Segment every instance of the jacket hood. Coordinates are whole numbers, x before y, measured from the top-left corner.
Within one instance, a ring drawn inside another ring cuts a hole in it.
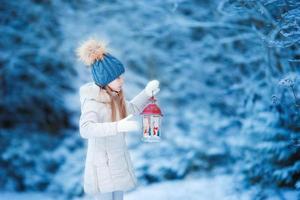
[[[102,89],[97,85],[93,82],[89,82],[87,83],[86,83],[80,87],[79,92],[80,100],[81,104],[83,103],[84,99],[93,99],[100,102],[106,103],[111,101],[109,94],[103,89]]]

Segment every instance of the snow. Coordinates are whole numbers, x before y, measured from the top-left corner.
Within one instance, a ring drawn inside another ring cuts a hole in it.
[[[246,200],[251,199],[247,193],[239,193],[234,190],[233,183],[229,176],[223,176],[202,178],[183,181],[167,181],[160,184],[155,184],[142,188],[135,192],[129,193],[125,199],[128,200],[137,200],[141,197],[146,200],[150,200],[154,199],[159,200],[178,200],[182,199],[197,200],[201,199],[220,200],[233,200],[237,199],[242,200]]]
[[[2,6],[0,30],[0,47],[4,49],[0,53],[0,111],[1,124],[0,137],[1,145],[0,166],[0,188],[7,191],[20,190],[28,191],[23,194],[2,194],[7,199],[26,198],[39,198],[45,194],[33,193],[29,191],[43,191],[55,193],[65,199],[73,199],[81,195],[86,143],[78,134],[78,124],[80,109],[78,89],[83,83],[92,81],[89,70],[77,61],[74,51],[80,42],[91,36],[108,39],[111,50],[126,66],[124,91],[129,101],[152,79],[159,79],[161,88],[157,101],[164,114],[162,128],[162,141],[157,144],[148,144],[141,142],[141,132],[128,134],[128,143],[136,174],[142,186],[137,190],[127,194],[125,198],[154,197],[164,199],[182,197],[212,199],[247,199],[252,193],[261,199],[267,198],[259,192],[271,190],[267,195],[272,199],[279,198],[285,186],[295,191],[300,190],[299,140],[300,120],[299,105],[299,54],[299,30],[300,2],[295,0],[228,1],[224,0],[171,0],[111,1],[43,1],[25,0],[19,2],[4,0]],[[245,179],[238,184],[233,179],[233,173]],[[283,192],[287,199],[296,199],[292,192]],[[214,172],[230,173],[230,175],[218,175]]]
[[[135,190],[130,192],[126,192],[124,196],[124,200],[140,200],[141,198],[144,200],[180,200],[184,199],[193,200],[200,200],[204,199],[215,200],[249,200],[253,199],[253,195],[250,190],[244,191],[238,188],[234,179],[232,176],[223,174],[219,174],[221,175],[208,177],[190,178],[185,180],[167,181],[161,183],[153,184],[146,186],[138,186]],[[56,195],[56,196],[46,193],[17,193],[1,192],[1,200],[40,200],[38,199],[52,200],[56,199],[60,196]],[[290,200],[297,200],[297,191],[286,190],[282,190],[282,198]],[[92,200],[93,198],[89,196],[82,197],[75,197],[74,200]],[[280,198],[272,197],[271,200],[280,200]],[[276,191],[269,190],[268,193],[271,194]]]

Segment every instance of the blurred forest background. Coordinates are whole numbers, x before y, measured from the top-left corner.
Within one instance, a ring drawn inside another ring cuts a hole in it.
[[[164,113],[163,130],[163,141],[158,144],[146,144],[140,141],[140,133],[128,135],[128,141],[135,169],[142,189],[153,186],[153,192],[162,195],[166,183],[183,183],[191,181],[216,180],[210,188],[194,185],[193,192],[185,195],[186,199],[214,199],[208,196],[204,197],[202,191],[218,191],[221,196],[227,192],[239,199],[300,199],[300,92],[299,88],[300,54],[300,2],[296,0],[158,0],[149,1],[93,0],[30,0],[16,1],[2,0],[0,6],[0,135],[0,188],[2,192],[38,192],[57,195],[62,199],[84,198],[82,182],[86,143],[79,135],[78,124],[80,109],[78,90],[83,83],[92,80],[88,70],[76,59],[75,50],[80,42],[92,35],[109,40],[114,53],[126,65],[125,84],[125,94],[129,100],[142,89],[149,80],[158,79],[161,83],[161,91],[157,98]],[[233,187],[222,193],[218,183],[228,181],[228,176]],[[181,185],[176,184],[172,190],[180,189]],[[144,193],[136,193],[135,200]]]

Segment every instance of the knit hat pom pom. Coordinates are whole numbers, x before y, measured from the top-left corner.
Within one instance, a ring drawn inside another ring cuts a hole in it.
[[[105,53],[106,53],[106,44],[104,41],[100,41],[95,39],[88,39],[88,40],[82,43],[77,50],[77,54],[78,58],[88,66],[94,63],[97,59],[101,59],[103,58]]]

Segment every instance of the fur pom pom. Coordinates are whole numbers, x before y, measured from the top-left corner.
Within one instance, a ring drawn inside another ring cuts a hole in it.
[[[105,53],[106,53],[106,44],[104,41],[100,41],[95,39],[88,39],[88,40],[82,43],[77,49],[77,55],[79,59],[80,60],[88,66],[95,62],[97,59],[101,59],[103,58]]]

